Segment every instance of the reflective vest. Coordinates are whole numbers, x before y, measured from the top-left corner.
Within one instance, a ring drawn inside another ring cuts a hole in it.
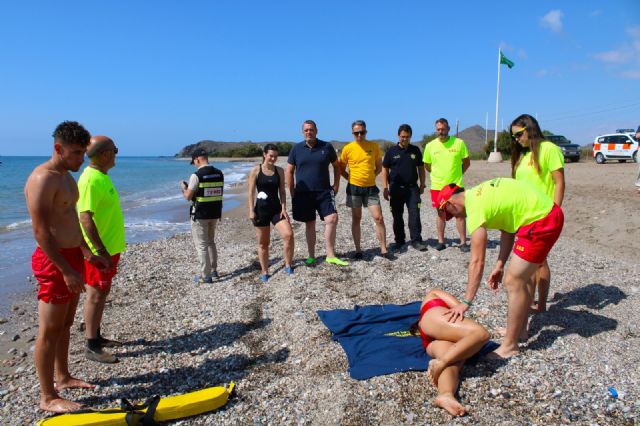
[[[223,193],[224,179],[222,171],[212,166],[208,165],[198,169],[195,173],[199,180],[198,188],[192,200],[191,213],[192,220],[201,219],[218,219],[221,217]]]

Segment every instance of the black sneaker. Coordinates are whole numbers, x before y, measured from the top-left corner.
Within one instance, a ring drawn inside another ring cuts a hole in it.
[[[444,243],[442,243],[438,242],[434,247],[436,251],[441,251],[445,249],[446,249],[446,247]]]
[[[405,242],[401,242],[399,243],[398,242],[390,244],[389,249],[389,250],[394,251],[400,251],[403,247],[405,244]]]
[[[117,363],[118,359],[114,355],[102,350],[102,349],[96,351],[91,349],[87,347],[85,350],[85,357],[90,360],[102,363]]]
[[[361,252],[356,252],[354,256],[354,259],[357,260],[362,260],[363,258],[363,253]]]
[[[466,253],[470,252],[470,246],[466,244],[462,244],[459,246],[459,250],[464,253]]]
[[[426,251],[427,249],[427,247],[423,242],[419,241],[413,241],[411,244],[413,248],[419,251]]]
[[[380,253],[379,256],[385,259],[392,261],[397,259],[397,258],[394,254],[389,251],[385,253]]]

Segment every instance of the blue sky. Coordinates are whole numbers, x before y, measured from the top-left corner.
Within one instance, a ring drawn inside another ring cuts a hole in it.
[[[590,143],[597,134],[640,125],[640,1],[609,1],[464,2],[392,1],[152,1],[74,2],[4,2],[0,22],[1,55],[0,78],[0,155],[48,155],[51,151],[51,132],[61,120],[79,120],[91,133],[112,135],[124,155],[172,155],[185,145],[204,139],[242,141],[301,140],[300,125],[307,117],[317,121],[321,139],[350,140],[350,123],[357,118],[367,120],[370,138],[394,139],[398,125],[407,121],[414,129],[414,140],[433,131],[433,121],[442,115],[462,128],[484,123],[488,111],[490,128],[494,127],[498,46],[516,64],[513,69],[502,68],[500,123],[507,125],[518,113],[536,113],[543,127],[581,144]]]

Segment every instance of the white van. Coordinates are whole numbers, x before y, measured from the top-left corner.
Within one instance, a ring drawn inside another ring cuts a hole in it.
[[[593,153],[596,163],[601,164],[608,160],[617,160],[620,162],[631,160],[638,162],[638,155],[639,143],[633,133],[615,133],[596,137],[593,146]]]

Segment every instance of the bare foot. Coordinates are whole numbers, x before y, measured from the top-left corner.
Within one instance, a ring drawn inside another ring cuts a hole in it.
[[[500,346],[494,351],[490,353],[486,356],[487,359],[498,360],[503,360],[508,359],[511,357],[519,354],[519,353],[518,349],[514,350],[505,349]]]
[[[95,385],[91,384],[79,379],[72,377],[67,378],[67,379],[57,382],[55,386],[57,390],[61,390],[69,388],[82,388],[91,389],[95,388]]]
[[[448,412],[453,416],[463,416],[467,414],[466,408],[458,401],[455,398],[452,394],[439,394],[434,400],[434,404],[439,407],[444,409]]]
[[[40,409],[46,411],[54,413],[67,413],[73,411],[79,410],[85,407],[84,405],[71,401],[61,398],[57,398],[47,401],[40,401]]]
[[[432,359],[429,363],[427,374],[428,374],[430,380],[434,386],[437,386],[439,377],[442,372],[446,366],[441,360],[436,359]]]
[[[520,342],[525,342],[529,339],[529,335],[527,331],[525,330],[520,333],[520,334],[518,338]],[[496,328],[496,332],[499,336],[504,337],[506,336],[506,328],[502,327]]]

